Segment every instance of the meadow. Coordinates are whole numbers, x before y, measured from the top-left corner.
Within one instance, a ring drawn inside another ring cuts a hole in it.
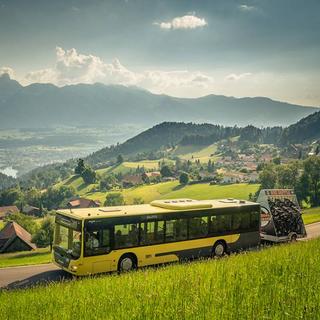
[[[5,291],[0,292],[0,313],[4,319],[172,319],[317,319],[320,313],[320,296],[318,291],[320,286],[320,239],[309,241],[271,247],[261,251],[243,253],[220,259],[202,260],[156,268],[149,268],[121,275],[106,275],[61,283],[52,283],[47,286],[35,287],[27,290]]]
[[[303,210],[303,214],[302,216],[305,224],[311,224],[309,223],[319,222],[320,220],[320,207],[318,207],[316,208],[305,209]]]
[[[146,185],[123,189],[120,191],[123,195],[126,204],[132,204],[134,198],[141,198],[146,203],[156,199],[188,198],[197,199],[197,200],[210,199],[227,198],[229,197],[241,199],[248,199],[250,193],[254,194],[258,190],[259,186],[258,184],[240,184],[220,185],[198,184],[182,186],[178,181],[172,181],[170,182],[166,182],[155,184]],[[103,203],[108,192],[95,192],[91,193],[90,192],[82,194],[82,195],[95,200],[99,200]]]
[[[14,253],[0,254],[0,268],[10,267],[13,266],[17,266],[30,265],[47,263],[51,262],[51,254],[49,248],[41,248],[33,251],[18,252]]]

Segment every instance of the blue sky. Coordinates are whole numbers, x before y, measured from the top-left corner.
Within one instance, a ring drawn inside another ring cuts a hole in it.
[[[168,0],[118,0],[114,1],[88,0],[53,1],[43,0],[36,1],[0,0],[0,72],[9,72],[11,76],[24,84],[35,82],[50,82],[61,85],[83,82],[89,83],[96,82],[137,85],[156,93],[164,93],[177,96],[194,97],[212,93],[239,96],[264,96],[300,104],[320,106],[320,85],[320,0],[250,0],[246,1],[210,0],[206,1]]]

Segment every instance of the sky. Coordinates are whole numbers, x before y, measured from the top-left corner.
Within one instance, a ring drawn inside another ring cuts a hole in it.
[[[52,83],[59,86],[80,83],[94,83],[117,84],[142,87],[155,93],[184,97],[196,97],[211,94],[220,94],[239,97],[250,96],[264,96],[279,100],[303,105],[320,106],[320,0],[207,0],[71,0],[67,1],[55,0],[0,0],[0,74],[6,73],[24,85],[35,82]]]

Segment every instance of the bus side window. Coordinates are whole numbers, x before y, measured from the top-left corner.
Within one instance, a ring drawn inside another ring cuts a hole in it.
[[[199,238],[206,236],[207,236],[208,232],[208,217],[194,217],[189,220],[189,237],[190,239]]]
[[[114,235],[115,241],[115,248],[121,248],[137,246],[138,244],[139,233],[138,224],[129,224],[125,225],[115,225],[114,229],[115,237]]]
[[[250,228],[255,229],[259,229],[259,225],[260,213],[257,211],[255,211],[250,213],[251,217],[250,218]]]
[[[245,212],[241,213],[241,222],[240,226],[241,230],[246,230],[250,229],[250,212]]]
[[[145,222],[140,224],[141,231],[140,235],[141,235],[140,241],[140,245],[154,244],[161,243],[163,242],[164,238],[164,221],[154,221],[152,222]]]
[[[174,220],[170,220],[166,221],[166,234],[165,238],[166,242],[184,240],[188,239],[187,238],[187,219],[178,219]]]

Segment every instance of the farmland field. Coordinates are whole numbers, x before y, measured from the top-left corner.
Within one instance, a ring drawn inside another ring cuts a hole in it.
[[[50,252],[48,248],[44,248],[40,249],[36,249],[35,251],[29,251],[13,253],[4,254],[0,254],[0,268],[14,266],[31,265],[36,264],[49,263],[51,260],[51,256]]]
[[[19,319],[23,313],[25,319],[50,319],[54,318],[67,319],[208,319],[317,319],[320,312],[320,296],[318,292],[320,285],[320,239],[292,244],[276,246],[260,251],[234,255],[224,259],[200,261],[157,268],[148,268],[122,275],[108,275],[100,277],[88,278],[62,283],[53,283],[45,287],[37,287],[22,291],[1,291],[0,296],[0,313],[3,319]]]

